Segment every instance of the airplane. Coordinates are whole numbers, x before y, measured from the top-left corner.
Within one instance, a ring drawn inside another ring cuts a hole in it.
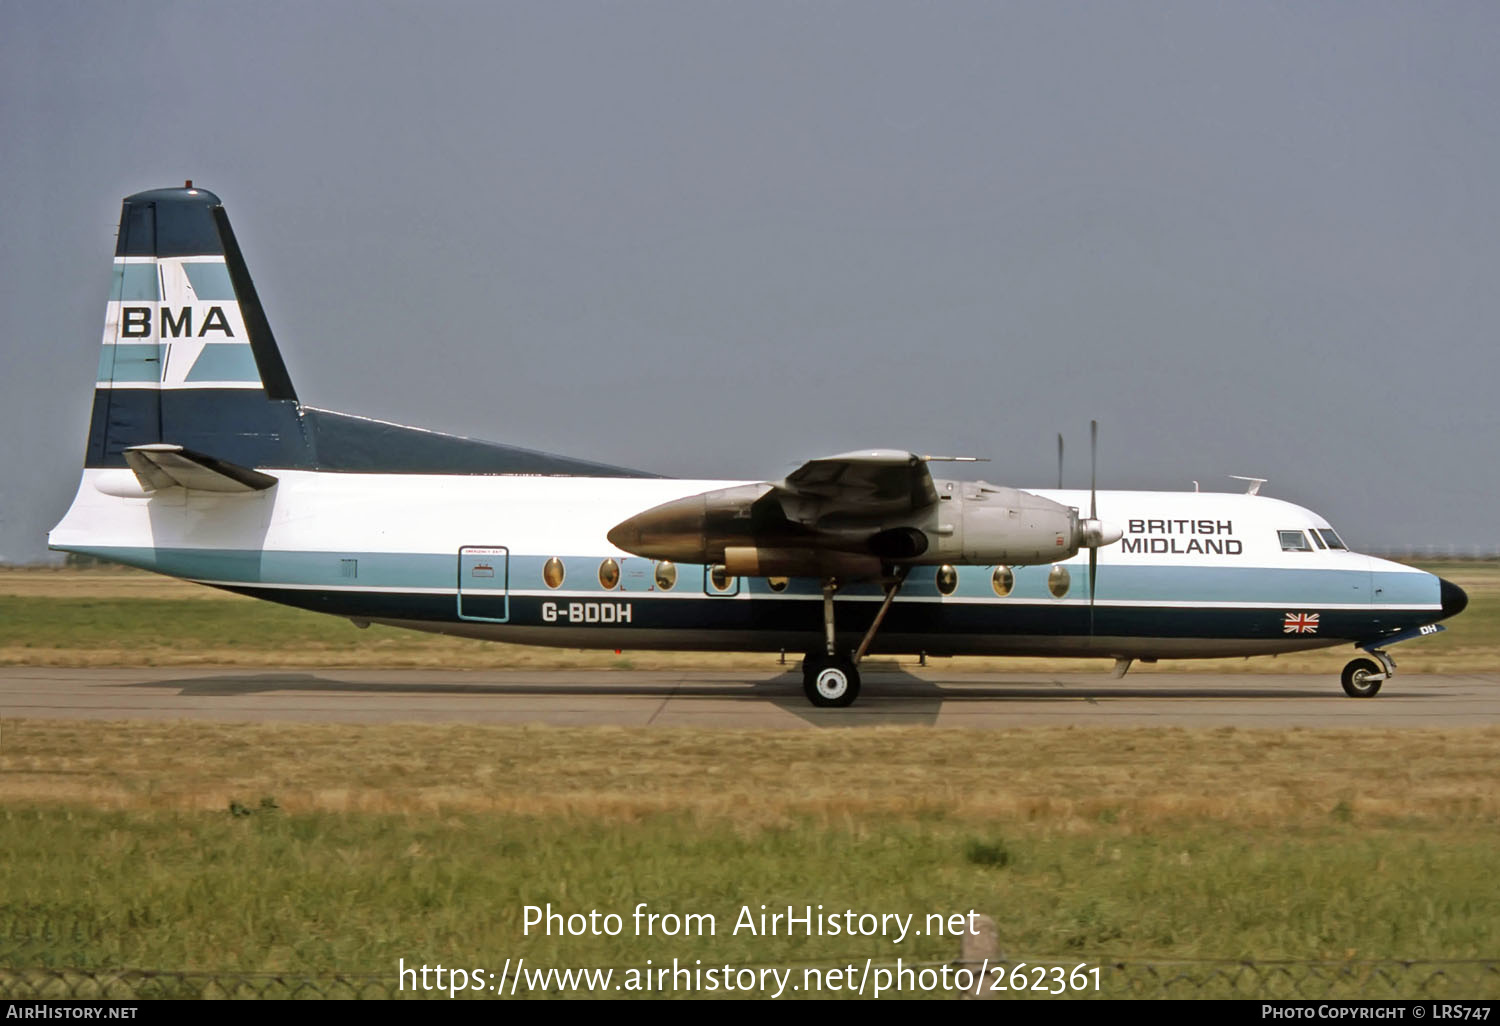
[[[1105,657],[1122,676],[1134,661],[1264,655],[1351,644],[1363,654],[1343,668],[1341,687],[1351,697],[1372,698],[1395,672],[1390,645],[1436,633],[1468,604],[1463,589],[1430,573],[1351,551],[1326,519],[1300,506],[1258,494],[1259,480],[1243,493],[1024,489],[933,476],[945,458],[877,448],[813,459],[777,481],[683,480],[325,410],[300,401],[220,199],[189,181],[184,187],[140,192],[123,200],[82,481],[70,508],[48,537],[50,546],[350,620],[474,638],[571,648],[801,652],[804,693],[815,707],[848,707],[861,692],[860,663],[868,654]]]

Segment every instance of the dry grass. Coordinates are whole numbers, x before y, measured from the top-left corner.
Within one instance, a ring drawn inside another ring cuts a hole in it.
[[[239,602],[246,601],[243,597],[186,581],[125,567],[104,567],[86,570],[46,567],[0,567],[0,595],[35,598],[142,599],[181,598]]]
[[[6,720],[0,740],[0,804],[64,804],[111,810],[223,810],[231,800],[252,803],[269,794],[287,811],[428,814],[484,812],[630,822],[665,812],[759,828],[803,817],[836,824],[877,816],[974,822],[1017,821],[1067,832],[1188,821],[1281,826],[1335,815],[1372,819],[1500,822],[1500,790],[1494,786],[1494,767],[1500,763],[1500,729],[1442,730],[1035,729],[993,732],[885,728],[812,732],[553,728],[452,725],[235,725]]]
[[[1007,951],[1078,961],[1214,958],[1482,958],[1494,955],[1500,903],[1493,867],[1500,790],[1494,787],[1500,728],[1441,730],[1034,729],[984,732],[894,728],[795,732],[417,725],[214,724],[20,720],[0,722],[0,849],[0,939],[14,965],[393,975],[397,959],[495,968],[514,956],[540,966],[627,966],[685,958],[716,964],[840,964],[865,958],[945,961],[955,955],[951,937],[748,936],[729,932],[742,906],[798,906],[920,914],[977,909],[995,915]],[[561,910],[629,912],[643,901],[656,911],[708,913],[721,925],[715,937],[551,936],[523,928],[523,906],[551,903]],[[1244,996],[1211,986],[1203,996]]]

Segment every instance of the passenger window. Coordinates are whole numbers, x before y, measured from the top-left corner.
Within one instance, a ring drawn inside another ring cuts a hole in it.
[[[1333,549],[1347,550],[1347,546],[1333,529],[1317,529],[1316,532],[1321,539],[1326,543],[1328,548]]]
[[[562,561],[556,557],[550,557],[544,565],[543,572],[544,581],[549,588],[557,589],[562,584],[565,576],[565,571]]]
[[[774,576],[766,578],[768,586],[772,592],[777,593],[785,592],[789,584],[789,578],[784,576]]]
[[[1010,594],[1014,586],[1014,573],[1008,566],[997,566],[992,574],[992,587],[996,595],[1003,597]]]
[[[663,560],[656,564],[654,577],[656,586],[663,591],[672,590],[677,580],[677,571],[675,566],[672,562]]]
[[[620,568],[618,562],[611,558],[606,558],[600,565],[598,576],[600,585],[606,590],[612,590],[618,585],[620,578]]]
[[[1312,551],[1312,547],[1304,533],[1299,530],[1284,530],[1278,532],[1282,551]]]
[[[1068,592],[1070,585],[1070,574],[1066,567],[1059,565],[1054,565],[1048,575],[1048,589],[1056,598],[1063,598]]]
[[[954,567],[950,565],[941,565],[935,573],[935,582],[938,592],[945,596],[953,594],[958,582],[958,576]]]

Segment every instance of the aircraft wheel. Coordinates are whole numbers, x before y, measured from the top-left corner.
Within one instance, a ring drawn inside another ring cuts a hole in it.
[[[804,692],[811,703],[818,707],[847,707],[855,702],[860,690],[860,676],[854,664],[846,658],[819,655],[808,655],[803,664]]]
[[[1369,679],[1382,671],[1372,660],[1362,658],[1351,661],[1343,670],[1341,680],[1343,689],[1348,696],[1355,698],[1373,698],[1381,688],[1382,679]]]

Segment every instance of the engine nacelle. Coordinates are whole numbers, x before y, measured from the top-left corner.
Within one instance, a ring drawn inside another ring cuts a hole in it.
[[[1085,541],[1077,510],[1029,492],[978,482],[959,485],[962,491],[952,503],[961,507],[948,513],[953,522],[953,535],[943,539],[940,549],[948,563],[1026,565],[1051,563],[1071,558]]]
[[[800,509],[790,518],[768,484],[741,485],[676,499],[635,515],[607,532],[610,542],[625,551],[649,558],[725,566],[733,576],[812,576],[854,579],[880,576],[886,567],[904,565],[1027,565],[1052,563],[1073,557],[1081,547],[1108,544],[1120,538],[1119,530],[1095,520],[1081,520],[1076,509],[1029,492],[977,482],[935,481],[937,500],[905,514],[886,511],[867,516],[844,510],[821,516]]]
[[[736,486],[716,491],[692,495],[657,506],[634,516],[611,529],[607,535],[610,542],[625,551],[655,559],[665,559],[688,563],[717,563],[722,561],[726,548],[736,546],[755,546],[758,540],[754,512],[756,502],[770,490],[769,484]]]

